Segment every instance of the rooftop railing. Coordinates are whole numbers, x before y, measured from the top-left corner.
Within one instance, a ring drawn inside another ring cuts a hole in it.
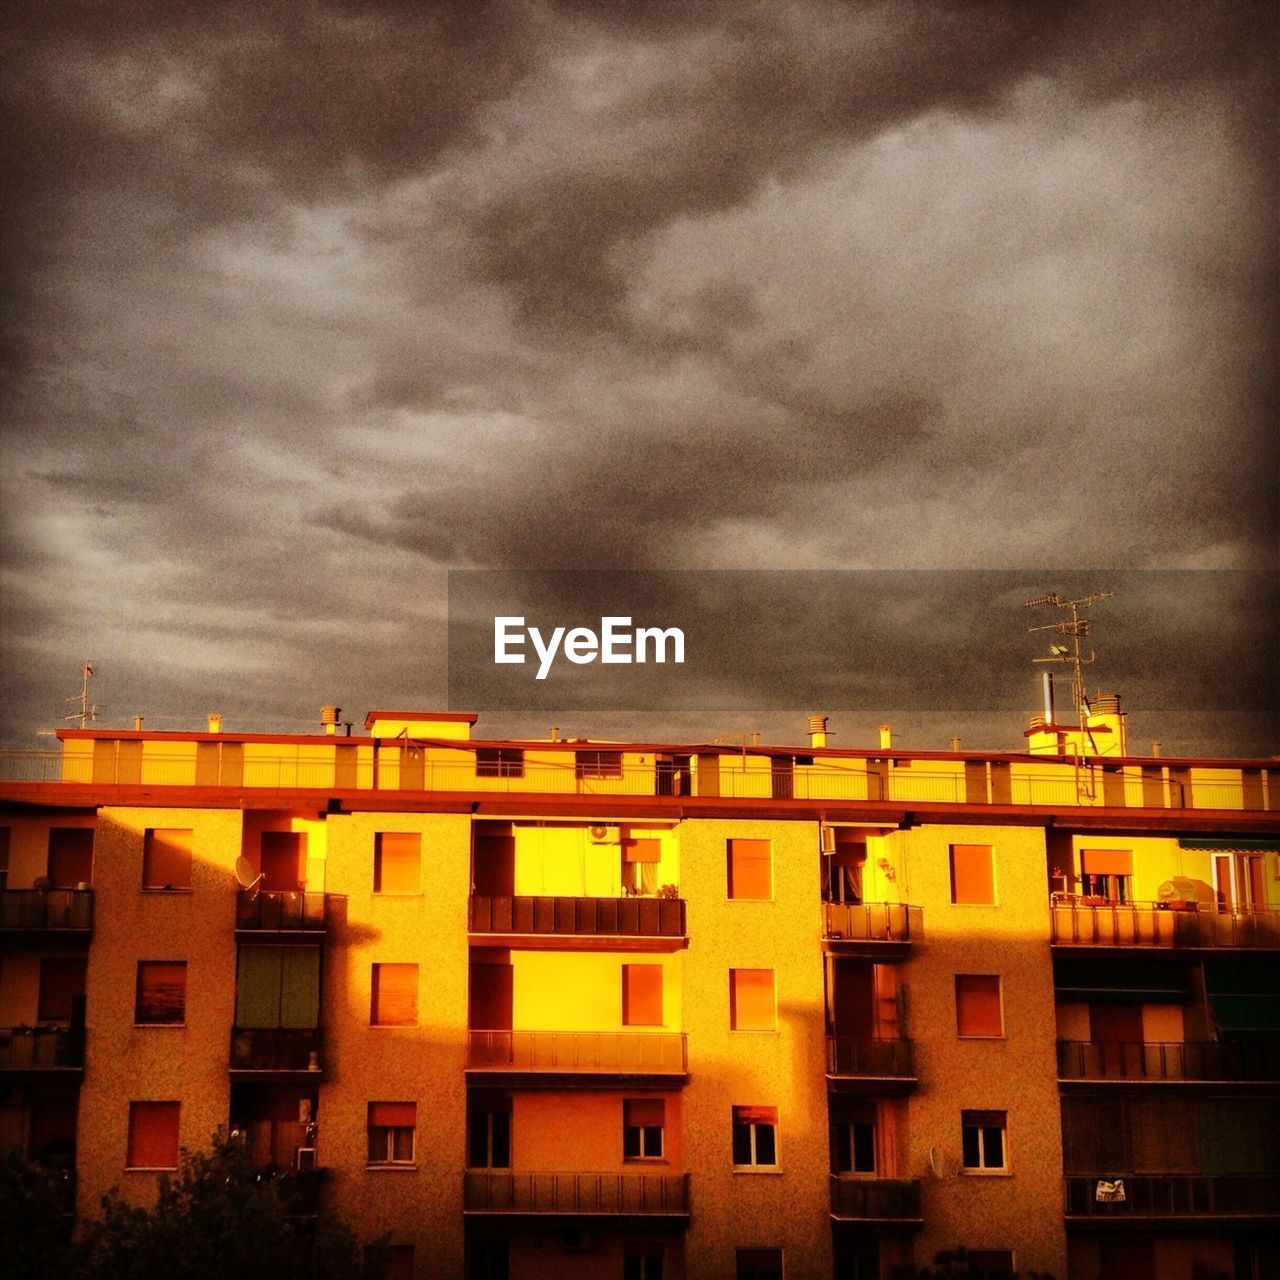
[[[830,941],[903,943],[918,940],[923,936],[923,908],[901,904],[877,903],[850,904],[826,902],[824,906],[824,937]]]
[[[1062,902],[1059,898],[1051,903],[1052,942],[1057,945],[1087,947],[1218,948],[1280,948],[1280,910],[1243,911],[1221,909],[1213,905],[1175,909],[1159,903],[1089,904],[1081,902]]]
[[[720,767],[705,777],[630,765],[581,771],[570,758],[557,765],[534,763],[495,772],[477,769],[475,762],[402,758],[399,747],[383,745],[375,756],[370,739],[335,740],[336,746],[360,752],[358,759],[314,758],[301,750],[270,755],[242,752],[213,763],[198,763],[194,754],[148,752],[97,759],[46,751],[0,750],[0,781],[108,785],[227,786],[272,789],[376,790],[593,796],[634,795],[655,797],[679,804],[691,794],[731,799],[962,804],[1003,804],[1062,807],[1094,806],[1261,811],[1280,809],[1280,798],[1270,781],[1244,778],[1185,779],[1165,769],[1157,779],[1126,777],[1120,787],[1103,788],[1100,770],[1090,791],[1082,791],[1072,764],[1039,758],[1033,766],[1012,765],[997,778],[968,778],[961,762],[949,770],[922,762],[886,772],[860,757],[848,759],[846,768],[822,764],[796,766],[791,772],[774,774],[754,755],[755,768],[742,767],[737,756],[722,756]],[[1044,772],[1057,767],[1058,777]]]
[[[241,889],[237,891],[235,928],[240,931],[283,933],[322,933],[326,930],[327,897],[324,893],[296,891],[262,891]]]
[[[57,1026],[22,1027],[0,1028],[0,1070],[39,1070],[78,1069],[84,1066],[84,1034],[82,1029]]]
[[[1063,1080],[1109,1080],[1131,1082],[1204,1081],[1280,1081],[1280,1041],[1230,1040],[1209,1042],[1124,1042],[1102,1043],[1058,1041],[1058,1077]]]
[[[6,889],[0,890],[0,930],[70,930],[89,931],[93,927],[94,893],[92,889]]]
[[[1131,1174],[1114,1172],[1097,1176],[1069,1176],[1066,1180],[1066,1214],[1094,1218],[1230,1217],[1234,1218],[1263,1217],[1280,1220],[1280,1174],[1199,1175],[1195,1174]]]
[[[471,932],[561,935],[612,935],[646,937],[683,937],[685,933],[685,902],[679,898],[627,897],[618,898],[535,896],[491,896],[473,895],[470,900],[469,919]]]
[[[464,1174],[463,1212],[478,1213],[535,1214],[586,1216],[649,1216],[688,1217],[690,1210],[689,1174],[668,1175],[631,1173],[470,1171]]]
[[[468,1032],[468,1069],[484,1071],[527,1072],[560,1072],[573,1074],[682,1075],[688,1072],[687,1038],[684,1032],[620,1032],[600,1033],[565,1031],[509,1031],[475,1030]]]
[[[909,1078],[914,1077],[913,1044],[908,1039],[871,1038],[834,1035],[827,1037],[827,1075],[835,1077],[875,1078]]]
[[[846,1220],[910,1221],[921,1219],[920,1182],[916,1180],[871,1179],[845,1176],[832,1176],[830,1180],[831,1217]]]

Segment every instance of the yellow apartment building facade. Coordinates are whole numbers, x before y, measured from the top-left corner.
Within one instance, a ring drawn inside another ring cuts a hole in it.
[[[1101,704],[1087,756],[1074,731],[1035,721],[1024,753],[905,751],[883,726],[876,747],[833,750],[818,716],[798,746],[479,740],[471,715],[377,710],[355,735],[327,708],[320,733],[294,736],[207,731],[65,730],[58,753],[7,753],[0,768],[0,1142],[63,1170],[81,1215],[110,1187],[145,1204],[182,1147],[203,1147],[217,1128],[237,1134],[301,1216],[339,1212],[366,1242],[390,1232],[393,1277],[870,1280],[962,1244],[991,1276],[1036,1269],[1074,1280],[1276,1276],[1280,1206],[1280,762],[1130,756],[1116,702]]]

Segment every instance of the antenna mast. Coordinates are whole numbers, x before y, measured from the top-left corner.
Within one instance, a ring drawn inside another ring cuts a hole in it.
[[[89,701],[89,680],[96,675],[92,660],[85,660],[82,670],[82,687],[79,694],[65,700],[70,703],[77,704],[79,709],[68,714],[62,718],[67,721],[78,721],[81,729],[87,728],[88,723],[98,718],[98,708],[96,704]]]

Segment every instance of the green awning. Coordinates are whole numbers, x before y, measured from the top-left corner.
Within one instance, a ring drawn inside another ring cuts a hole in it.
[[[1178,842],[1179,848],[1231,852],[1259,852],[1280,851],[1280,837],[1273,839],[1262,839],[1222,837],[1205,838],[1197,837],[1179,837]]]

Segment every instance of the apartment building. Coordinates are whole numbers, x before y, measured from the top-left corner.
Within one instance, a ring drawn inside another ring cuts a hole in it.
[[[330,707],[315,735],[240,734],[211,717],[206,731],[64,730],[58,753],[8,753],[0,766],[0,1141],[64,1170],[82,1215],[110,1188],[145,1204],[160,1174],[219,1127],[237,1133],[301,1216],[339,1212],[366,1242],[391,1232],[394,1277],[867,1280],[963,1244],[993,1276],[1032,1268],[1077,1280],[1276,1276],[1280,1211],[1280,763],[1128,755],[1123,714],[1112,698],[1086,734],[1036,719],[1021,753],[906,751],[884,726],[874,747],[832,749],[820,716],[796,745],[479,740],[473,715],[375,710],[354,735]]]

